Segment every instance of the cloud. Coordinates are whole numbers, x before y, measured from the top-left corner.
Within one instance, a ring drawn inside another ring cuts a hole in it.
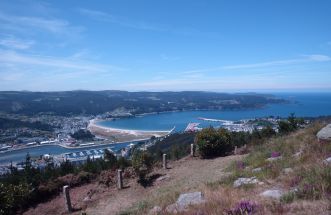
[[[280,66],[288,65],[292,65],[305,63],[314,62],[326,62],[331,61],[331,57],[324,55],[318,54],[314,54],[312,55],[305,55],[304,54],[302,58],[291,59],[285,60],[271,61],[256,63],[246,64],[242,64],[230,65],[214,67],[189,70],[181,72],[181,74],[185,74],[202,73],[211,72],[222,71],[224,72],[232,70],[239,70],[239,68],[242,72],[244,69],[253,69],[264,68]]]
[[[79,7],[78,12],[92,19],[105,22],[117,24],[124,27],[141,30],[145,30],[159,32],[167,32],[178,35],[187,36],[195,36],[212,38],[216,38],[218,37],[218,33],[212,32],[205,32],[189,27],[183,27],[175,28],[175,27],[149,23],[142,21],[136,20],[132,20],[125,17],[119,16],[118,16],[101,11],[88,9],[84,8],[80,8]]]
[[[130,83],[125,85],[121,85],[122,89],[141,90],[149,90],[153,91],[168,90],[195,90],[218,91],[225,91],[248,90],[256,90],[271,89],[275,90],[290,89],[331,89],[330,84],[326,83],[314,83],[304,81],[299,78],[293,84],[293,79],[289,80],[287,76],[286,77],[278,76],[274,75],[270,77],[270,75],[266,74],[262,76],[258,75],[253,75],[241,76],[239,79],[237,76],[225,77],[208,77],[196,79],[192,79],[180,78],[157,80],[141,82],[137,83]]]
[[[73,33],[79,33],[83,31],[84,29],[85,28],[81,27],[72,26],[68,21],[60,19],[48,18],[29,16],[20,16],[12,15],[1,12],[0,13],[0,20],[6,24],[2,26],[4,27],[2,28],[8,28],[14,30],[30,30],[31,27],[35,29],[38,29],[52,33],[59,34],[63,34],[67,35]]]
[[[312,62],[321,62],[330,61],[331,59],[329,56],[317,54],[313,54],[315,55],[303,55],[303,58],[291,59],[287,60],[271,61],[259,63],[247,64],[232,65],[228,66],[220,67],[223,69],[242,69],[266,67],[273,66],[289,65],[294,64]]]
[[[33,44],[34,46],[35,42],[34,40],[23,40],[12,37],[8,37],[0,40],[0,45],[10,49],[17,49],[22,50],[29,49]]]
[[[13,73],[8,73],[2,74],[0,80],[5,81],[16,81],[22,78],[23,77],[23,73],[17,73],[11,72]]]
[[[318,55],[307,55],[308,59],[310,59],[312,61],[323,62],[327,61],[331,61],[331,57],[324,55],[320,55],[316,54]]]
[[[90,72],[97,72],[106,73],[114,71],[122,71],[125,69],[109,65],[101,64],[90,62],[75,60],[72,58],[60,58],[47,56],[29,55],[21,54],[11,51],[0,51],[0,62],[7,64],[24,65],[28,65],[37,67],[35,69],[39,71],[41,67],[46,67],[58,69],[68,69],[66,70],[81,72],[79,71]]]
[[[118,24],[125,27],[133,28],[143,30],[162,31],[166,31],[169,29],[164,28],[144,22],[140,21],[134,21],[123,17],[117,16],[107,13],[100,11],[87,9],[83,8],[79,8],[78,11],[82,14],[96,20]]]

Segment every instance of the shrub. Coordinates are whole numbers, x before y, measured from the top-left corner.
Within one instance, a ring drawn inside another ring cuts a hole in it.
[[[227,130],[223,129],[215,129],[211,127],[209,128],[204,129],[198,133],[196,137],[195,142],[198,148],[199,153],[202,158],[207,158],[219,156],[223,156],[233,150],[233,146],[231,143],[231,136],[229,132]]]
[[[240,201],[236,206],[236,207],[228,211],[228,214],[231,215],[250,215],[256,212],[257,210],[257,204],[254,203],[249,201]]]
[[[145,182],[145,178],[147,174],[151,171],[153,165],[153,161],[152,157],[147,151],[135,150],[132,157],[132,166],[134,169],[139,178],[138,182],[142,184]]]

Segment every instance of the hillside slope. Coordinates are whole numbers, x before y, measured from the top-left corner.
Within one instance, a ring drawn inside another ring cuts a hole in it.
[[[107,91],[74,91],[52,92],[37,92],[15,91],[4,91],[0,92],[0,112],[32,115],[40,113],[51,113],[56,115],[101,114],[107,112],[112,112],[112,114],[121,114],[130,113],[135,114],[170,111],[193,110],[200,109],[221,110],[246,109],[259,108],[268,104],[281,103],[286,101],[271,95],[261,94],[234,94],[196,91],[172,92],[133,92],[109,90]]]
[[[194,157],[186,157],[180,160],[169,163],[169,169],[164,170],[158,165],[151,174],[155,176],[152,185],[145,188],[138,184],[135,178],[128,178],[124,181],[125,189],[119,191],[114,187],[105,187],[96,182],[72,189],[73,203],[75,208],[83,209],[73,213],[80,215],[83,211],[87,214],[99,215],[106,214],[152,214],[151,209],[158,205],[161,210],[158,214],[173,214],[167,207],[175,202],[180,194],[197,191],[202,192],[206,201],[202,204],[189,207],[177,214],[244,214],[254,212],[251,214],[323,214],[327,215],[331,213],[330,195],[331,191],[331,165],[324,161],[331,156],[331,143],[318,143],[316,133],[324,125],[317,123],[286,136],[281,136],[270,139],[261,145],[250,145],[248,155],[235,155],[204,160]],[[64,214],[63,197],[60,195],[50,202],[38,205],[36,208],[28,210],[25,214]],[[239,178],[253,178],[260,183],[242,185],[234,188],[234,182]],[[270,190],[280,194],[271,196],[261,194]],[[89,193],[91,198],[84,202]]]

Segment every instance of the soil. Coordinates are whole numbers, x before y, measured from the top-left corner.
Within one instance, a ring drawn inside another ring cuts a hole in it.
[[[100,184],[96,181],[92,183],[73,188],[70,191],[71,200],[75,211],[70,214],[81,214],[84,210],[87,214],[100,215],[118,214],[119,212],[129,208],[147,198],[157,196],[165,190],[171,190],[175,189],[179,192],[195,191],[202,184],[219,180],[226,175],[225,168],[233,161],[242,159],[243,155],[233,155],[235,156],[222,157],[213,159],[203,160],[196,158],[186,157],[180,160],[168,163],[168,169],[157,168],[150,174],[155,176],[152,185],[145,188],[137,183],[137,179],[125,179],[124,184],[125,188],[119,191],[114,185],[109,187]],[[65,209],[63,194],[60,194],[50,201],[38,205],[34,208],[31,208],[23,214],[27,215],[44,214],[50,215],[53,214],[68,214]]]

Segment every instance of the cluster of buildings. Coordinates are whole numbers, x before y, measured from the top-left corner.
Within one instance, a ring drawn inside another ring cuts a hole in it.
[[[22,115],[12,114],[7,114],[5,117],[12,120],[17,120],[24,121],[32,123],[37,122],[48,125],[54,130],[50,131],[46,131],[33,128],[26,127],[20,128],[16,128],[0,129],[0,152],[12,149],[38,145],[49,144],[62,144],[66,146],[76,146],[77,144],[75,139],[71,138],[71,134],[81,129],[85,129],[88,125],[90,119],[94,118],[94,116],[74,116],[70,117],[49,115],[40,115],[28,117]]]

